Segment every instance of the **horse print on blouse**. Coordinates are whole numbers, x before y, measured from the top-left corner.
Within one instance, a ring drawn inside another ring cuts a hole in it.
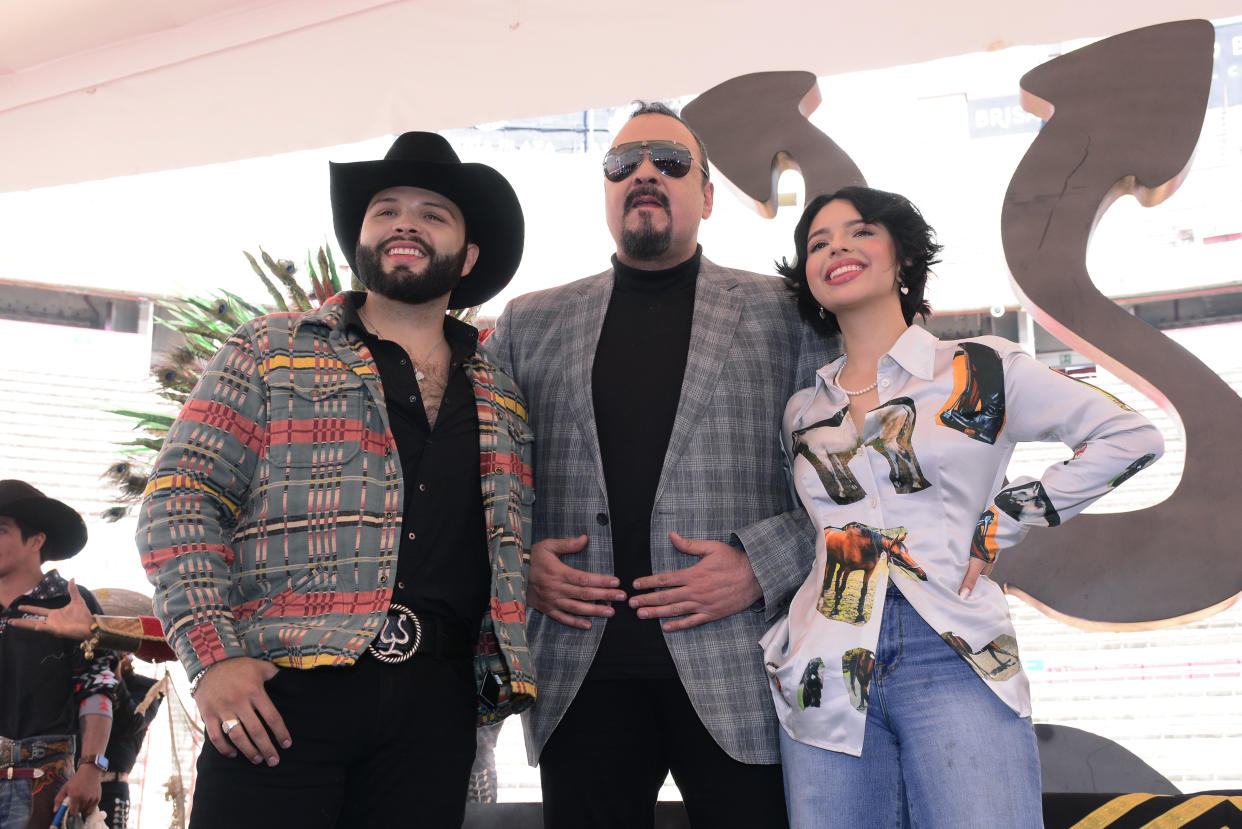
[[[1015,637],[1005,634],[997,637],[978,651],[973,651],[965,640],[950,631],[940,635],[971,667],[983,680],[999,682],[1007,680],[1017,674],[1022,668]]]
[[[876,450],[889,464],[889,479],[897,494],[909,494],[929,488],[931,484],[925,477],[911,443],[916,421],[916,412],[913,401],[907,397],[899,397],[878,406],[867,420],[867,431],[861,438],[846,422],[847,406],[832,416],[792,433],[793,453],[805,458],[815,470],[827,494],[839,506],[863,500],[867,493],[847,467],[863,446]]]
[[[998,513],[996,507],[991,507],[982,514],[977,523],[972,539],[970,550],[970,556],[990,563],[996,560],[999,550],[999,546],[995,538],[998,528],[996,521]]]
[[[892,567],[910,577],[923,581],[927,580],[926,574],[910,555],[904,543],[907,531],[903,528],[883,530],[852,521],[843,528],[828,527],[824,531],[826,554],[824,578],[817,609],[825,618],[857,625],[863,624],[870,618],[875,592],[869,589],[876,577],[885,578]]]
[[[1132,463],[1108,483],[1109,488],[1116,487],[1128,480],[1140,471],[1148,466],[1154,461],[1156,457],[1154,453],[1148,453]]]
[[[865,713],[869,704],[869,693],[875,665],[874,653],[863,648],[856,648],[848,651],[842,656],[842,673],[851,705],[857,710]]]
[[[854,430],[842,427],[848,410],[847,406],[827,419],[819,421],[792,433],[792,449],[794,454],[805,458],[816,472],[828,496],[839,506],[861,501],[865,496],[865,491],[847,467],[861,447]]]
[[[909,494],[929,488],[931,484],[924,476],[912,444],[912,438],[916,422],[916,412],[913,400],[908,397],[898,397],[884,403],[873,411],[878,415],[874,421],[868,420],[868,433],[864,438],[864,443],[881,454],[890,466],[889,478],[897,494]],[[876,427],[873,434],[870,426],[874,422]]]
[[[999,353],[993,349],[978,343],[962,342],[953,358],[954,387],[947,402],[939,414],[939,420],[943,425],[961,432],[970,438],[993,445],[1004,427],[1006,413],[1003,363]]]
[[[823,680],[821,673],[824,663],[821,658],[815,657],[809,661],[802,675],[797,691],[797,702],[800,709],[804,710],[809,707],[819,707],[822,699]]]
[[[1041,522],[1048,527],[1058,526],[1061,521],[1060,516],[1040,481],[1034,480],[1029,482],[1004,488],[995,496],[994,503],[1010,517],[1025,524],[1037,525]]]

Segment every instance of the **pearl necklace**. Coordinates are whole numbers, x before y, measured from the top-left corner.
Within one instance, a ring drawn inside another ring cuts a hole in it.
[[[834,379],[834,383],[848,396],[853,397],[865,394],[875,389],[878,384],[878,378],[869,385],[862,389],[856,390],[852,390],[846,389],[840,385],[840,377],[848,359],[847,355],[843,360]]]

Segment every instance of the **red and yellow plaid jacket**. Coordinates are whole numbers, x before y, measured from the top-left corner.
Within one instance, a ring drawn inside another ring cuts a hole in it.
[[[346,328],[355,315],[351,294],[341,293],[310,313],[268,315],[243,324],[214,357],[168,434],[152,474],[140,512],[136,539],[146,573],[156,588],[154,603],[166,636],[190,676],[230,657],[249,656],[293,668],[352,664],[377,634],[389,606],[401,531],[404,481],[375,363],[366,345]],[[477,403],[482,491],[492,575],[491,612],[485,616],[479,642],[498,646],[476,648],[476,674],[496,670],[507,682],[498,709],[480,705],[480,721],[493,721],[529,706],[537,692],[525,632],[525,569],[531,532],[532,440],[524,399],[512,380],[477,350],[466,366]]]

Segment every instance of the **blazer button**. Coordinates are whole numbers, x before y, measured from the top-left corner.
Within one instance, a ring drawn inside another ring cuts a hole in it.
[[[603,512],[601,512],[596,515],[596,520],[599,525],[603,526],[609,524],[609,518],[607,514]]]

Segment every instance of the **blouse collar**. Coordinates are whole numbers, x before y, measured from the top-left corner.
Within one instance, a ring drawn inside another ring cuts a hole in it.
[[[911,375],[925,381],[934,380],[934,367],[936,351],[941,340],[920,326],[910,325],[889,350],[887,355]]]
[[[921,326],[911,325],[902,334],[885,355],[890,360],[915,377],[925,381],[934,380],[935,353],[940,340]],[[817,386],[830,386],[846,357],[841,356],[817,370]],[[880,370],[883,371],[885,361],[882,357]]]

